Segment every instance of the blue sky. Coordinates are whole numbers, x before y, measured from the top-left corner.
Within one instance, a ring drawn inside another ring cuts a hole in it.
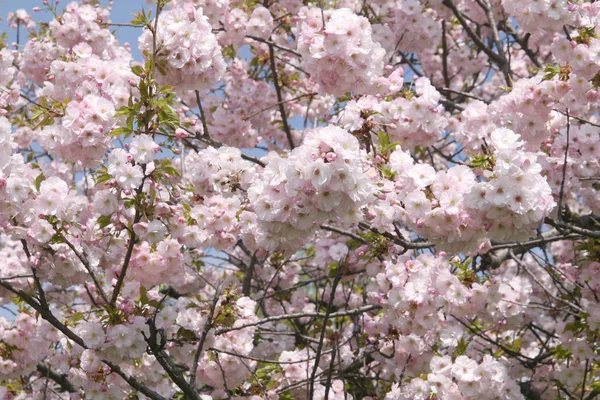
[[[43,7],[42,0],[0,0],[0,32],[7,32],[9,37],[9,44],[16,40],[16,32],[8,27],[7,22],[7,17],[9,12],[19,9],[24,9],[31,15],[35,21],[48,21],[53,17],[50,13],[45,11],[33,12],[32,9],[37,6]],[[141,10],[143,6],[146,9],[154,7],[145,0],[114,0],[112,6],[111,21],[115,23],[129,23],[133,18],[135,12]],[[137,39],[141,32],[141,28],[121,27],[115,27],[110,30],[114,30],[120,43],[130,42],[135,60],[141,60],[141,55],[137,47]],[[70,1],[64,0],[60,0],[59,5],[59,10],[62,10]],[[27,34],[26,30],[21,29],[21,38],[26,38]],[[101,0],[101,5],[105,6],[108,5],[108,0]],[[52,4],[54,0],[48,0]],[[26,42],[22,41],[23,45]]]

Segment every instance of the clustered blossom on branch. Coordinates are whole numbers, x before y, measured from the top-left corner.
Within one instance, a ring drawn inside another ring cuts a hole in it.
[[[187,90],[199,90],[208,88],[219,80],[224,73],[225,65],[220,48],[206,16],[202,15],[202,9],[177,8],[164,11],[158,20],[154,34],[148,29],[139,38],[140,49],[149,55],[156,51],[155,62],[159,71],[157,77],[162,84],[171,85]]]
[[[298,49],[303,57],[303,64],[307,70],[319,84],[320,89],[325,93],[336,95],[341,95],[347,92],[354,92],[360,94],[369,93],[374,82],[383,72],[385,51],[378,42],[372,40],[372,29],[367,18],[355,15],[349,8],[343,8],[333,11],[324,27],[320,8],[302,9],[298,37]]]
[[[129,21],[120,20],[119,5],[103,0],[62,2],[40,0],[32,15],[22,8],[7,15],[9,36],[0,35],[0,363],[0,399],[111,399],[456,400],[593,399],[600,396],[600,118],[600,2],[502,0],[386,0],[337,2],[193,0],[152,0]],[[122,28],[137,32],[142,59],[135,60],[130,45],[116,39]]]
[[[322,128],[317,128],[307,134],[301,146],[295,149],[284,159],[274,154],[270,160],[261,177],[248,188],[248,198],[255,214],[256,223],[255,234],[258,247],[270,250],[283,249],[296,250],[299,242],[303,242],[324,222],[332,221],[345,227],[360,220],[360,207],[368,201],[373,191],[373,186],[368,173],[369,166],[366,160],[366,155],[360,148],[357,139],[342,129],[334,126]],[[344,211],[332,218],[334,210]]]

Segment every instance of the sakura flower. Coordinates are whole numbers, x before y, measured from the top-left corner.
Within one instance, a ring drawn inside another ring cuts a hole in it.
[[[27,235],[36,240],[38,243],[43,244],[47,243],[53,236],[56,232],[52,225],[47,221],[42,219],[38,219],[29,229]]]
[[[462,355],[457,357],[452,366],[452,373],[454,377],[458,380],[462,382],[470,382],[474,381],[478,379],[477,375],[475,374],[478,364],[473,360],[466,356]]]
[[[150,163],[154,158],[155,153],[160,149],[158,145],[154,142],[151,136],[145,134],[141,134],[134,137],[130,144],[129,152],[137,163],[144,164]]]

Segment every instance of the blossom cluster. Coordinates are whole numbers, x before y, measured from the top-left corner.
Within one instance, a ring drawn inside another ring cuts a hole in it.
[[[54,19],[50,21],[49,26],[50,30],[58,45],[64,48],[72,48],[77,45],[83,43],[87,44],[94,53],[104,58],[113,58],[111,54],[115,47],[116,38],[111,33],[109,29],[101,27],[98,22],[108,22],[109,11],[105,8],[95,7],[88,4],[81,4],[74,1],[67,4],[66,8],[60,19]]]
[[[404,388],[393,387],[385,399],[427,399],[432,394],[442,398],[487,396],[523,399],[515,379],[501,362],[488,355],[481,356],[472,346],[462,349],[469,331],[460,321],[487,312],[485,307],[503,307],[512,300],[527,302],[526,298],[517,299],[506,296],[499,301],[491,293],[499,293],[508,288],[508,284],[494,284],[489,281],[482,283],[462,281],[450,272],[450,265],[446,260],[443,253],[439,256],[422,255],[413,260],[403,256],[397,262],[387,264],[384,272],[378,273],[368,295],[382,300],[386,305],[384,315],[370,320],[365,330],[374,338],[378,332],[383,338],[373,344],[382,350],[377,359],[385,365],[386,374],[412,376],[410,383]],[[525,307],[514,307],[517,313],[523,314]],[[394,331],[394,336],[385,338],[385,333]],[[515,284],[514,291],[520,292],[515,280]],[[380,298],[386,291],[388,296]],[[437,348],[436,355],[432,350]]]
[[[440,94],[431,84],[428,78],[423,77],[416,79],[414,87],[415,93],[411,93],[403,97],[397,97],[389,102],[374,96],[365,96],[357,100],[352,100],[348,102],[338,124],[351,131],[359,130],[369,125],[384,128],[391,142],[398,142],[403,148],[411,149],[417,146],[433,144],[441,135],[448,122],[441,107],[439,106]]]
[[[188,90],[198,90],[207,89],[219,80],[223,74],[225,66],[220,47],[208,21],[201,8],[189,12],[184,9],[176,8],[163,11],[159,17],[156,36],[154,39],[152,32],[146,29],[139,39],[139,46],[142,52],[151,55],[156,51],[156,57],[154,61],[159,71],[157,78],[162,84],[169,85]]]
[[[48,152],[72,161],[79,161],[84,166],[89,167],[97,165],[101,158],[105,154],[110,142],[109,133],[115,123],[115,108],[112,102],[101,97],[91,94],[84,97],[79,101],[73,100],[67,105],[66,114],[62,119],[62,124],[51,125],[44,128],[38,135],[39,142]]]
[[[519,139],[519,135],[506,128],[500,128],[491,133],[491,141],[495,149],[494,153],[495,161],[491,176],[487,182],[477,182],[467,196],[466,202],[469,207],[478,211],[485,215],[484,223],[490,238],[497,240],[506,240],[512,238],[524,239],[529,237],[556,205],[548,182],[541,174],[541,165],[537,163],[535,154],[521,151],[522,143]]]
[[[323,27],[321,12],[318,8],[305,9],[299,22],[298,33],[298,51],[302,54],[304,67],[309,72],[319,85],[319,90],[325,93],[336,95],[342,95],[349,91],[358,94],[369,93],[374,82],[383,72],[385,51],[378,42],[374,41],[372,37],[372,29],[368,20],[353,13],[350,9],[344,8],[333,11]]]
[[[333,126],[317,128],[306,135],[302,145],[292,151],[286,159],[273,154],[260,178],[248,188],[248,198],[256,215],[259,228],[256,240],[259,246],[267,249],[296,247],[299,241],[304,241],[320,224],[332,219],[332,211],[344,210],[335,221],[343,226],[360,220],[360,207],[372,196],[373,186],[370,179],[364,153],[360,148],[358,140],[343,129]]]

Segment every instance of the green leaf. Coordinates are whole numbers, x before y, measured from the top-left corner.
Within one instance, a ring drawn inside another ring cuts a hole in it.
[[[144,72],[145,72],[143,67],[139,65],[135,65],[131,67],[132,72],[137,76],[139,76]]]
[[[279,395],[279,400],[293,400],[295,399],[293,395],[290,391],[286,391],[288,392],[284,392],[280,394]]]
[[[464,340],[466,339],[461,337],[456,348],[455,355],[457,357],[465,354],[468,346],[470,342],[470,340]]]
[[[383,147],[387,146],[389,143],[389,135],[384,131],[380,131],[378,134],[378,136],[379,144]]]
[[[149,303],[149,299],[147,295],[147,290],[144,286],[140,286],[140,302],[144,305]]]
[[[60,244],[65,242],[64,237],[63,238],[62,234],[56,233],[58,234],[54,234],[50,241],[51,244]]]
[[[41,184],[46,178],[42,172],[40,175],[38,175],[34,181],[34,184],[37,191],[41,190],[40,189]]]
[[[571,356],[571,352],[570,350],[565,348],[561,345],[559,345],[555,348],[554,359],[559,360],[564,360],[570,357]]]
[[[142,7],[142,11],[135,14],[134,19],[129,23],[132,25],[139,26],[143,26],[148,24],[151,20],[152,9],[148,11],[147,15],[145,11]]]
[[[125,135],[133,133],[132,132],[132,130],[127,127],[122,127],[115,129],[112,132],[111,130],[110,136],[119,136],[125,134]]]
[[[69,319],[70,322],[75,323],[84,319],[85,315],[81,312],[75,312]]]
[[[130,115],[131,111],[131,109],[130,108],[126,106],[121,106],[123,107],[118,108],[115,114],[116,117],[125,116],[126,116]]]
[[[158,113],[161,123],[162,123],[174,129],[179,127],[180,122],[179,118],[175,112],[171,108],[171,107],[165,104],[159,109]]]
[[[338,262],[337,261],[328,265],[326,269],[329,269],[328,277],[333,278],[337,276],[338,271],[339,267],[340,267]]]
[[[102,173],[104,174],[98,174],[96,177],[96,182],[97,184],[101,184],[105,183],[109,181],[113,178],[110,174],[106,173]]]
[[[589,388],[594,391],[600,391],[600,381],[594,381],[589,384]]]
[[[111,224],[111,217],[109,216],[100,216],[101,217],[98,217],[97,222],[99,225],[101,230],[102,229]]]

